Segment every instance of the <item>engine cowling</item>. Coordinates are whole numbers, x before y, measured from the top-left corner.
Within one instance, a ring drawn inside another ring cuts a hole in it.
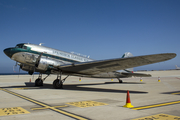
[[[20,64],[20,68],[25,71],[33,71],[33,67],[25,64]]]
[[[37,67],[36,65],[36,69],[45,71],[48,70],[49,66],[53,66],[54,67],[59,66],[65,64],[63,62],[51,59],[47,58],[41,58],[38,62]]]

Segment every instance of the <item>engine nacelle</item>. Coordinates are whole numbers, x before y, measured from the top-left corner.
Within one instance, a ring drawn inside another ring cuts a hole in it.
[[[33,67],[25,64],[20,64],[20,68],[25,71],[34,71]]]
[[[48,70],[49,66],[55,66],[53,67],[58,66],[65,64],[63,62],[51,59],[45,57],[44,59],[44,57],[40,59],[37,67],[36,68],[36,69],[45,71]]]

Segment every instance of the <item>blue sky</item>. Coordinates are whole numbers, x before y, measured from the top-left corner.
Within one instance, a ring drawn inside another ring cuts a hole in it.
[[[134,70],[145,69],[151,70],[154,69],[158,70],[161,69],[174,69],[176,64],[180,66],[179,48],[180,46],[180,0],[0,0],[0,38],[1,42],[0,47],[1,51],[0,54],[1,58],[0,67],[0,73],[5,72],[13,72],[12,67],[15,63],[15,61],[11,60],[3,53],[3,49],[14,46],[19,43],[31,43],[35,44],[46,43],[42,45],[69,52],[73,51],[87,55],[96,60],[115,58],[121,57],[125,52],[130,52],[135,56],[160,53],[176,53],[177,57],[168,61],[136,68]]]

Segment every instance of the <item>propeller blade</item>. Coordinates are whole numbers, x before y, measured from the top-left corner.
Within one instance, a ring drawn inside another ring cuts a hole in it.
[[[17,66],[17,61],[16,63],[13,67],[13,71],[16,72],[15,70]]]
[[[20,70],[21,68],[19,66],[19,72],[18,77],[19,79]]]
[[[34,73],[35,71],[35,66],[33,72]],[[33,75],[33,81],[34,79],[34,74]]]
[[[38,67],[39,63],[40,60],[43,53],[43,51],[38,57],[36,60],[35,67]]]

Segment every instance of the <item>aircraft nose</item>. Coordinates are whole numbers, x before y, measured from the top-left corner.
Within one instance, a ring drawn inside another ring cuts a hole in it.
[[[6,48],[8,49],[4,49],[4,53],[9,57],[11,58],[12,54],[11,53],[11,48]]]

